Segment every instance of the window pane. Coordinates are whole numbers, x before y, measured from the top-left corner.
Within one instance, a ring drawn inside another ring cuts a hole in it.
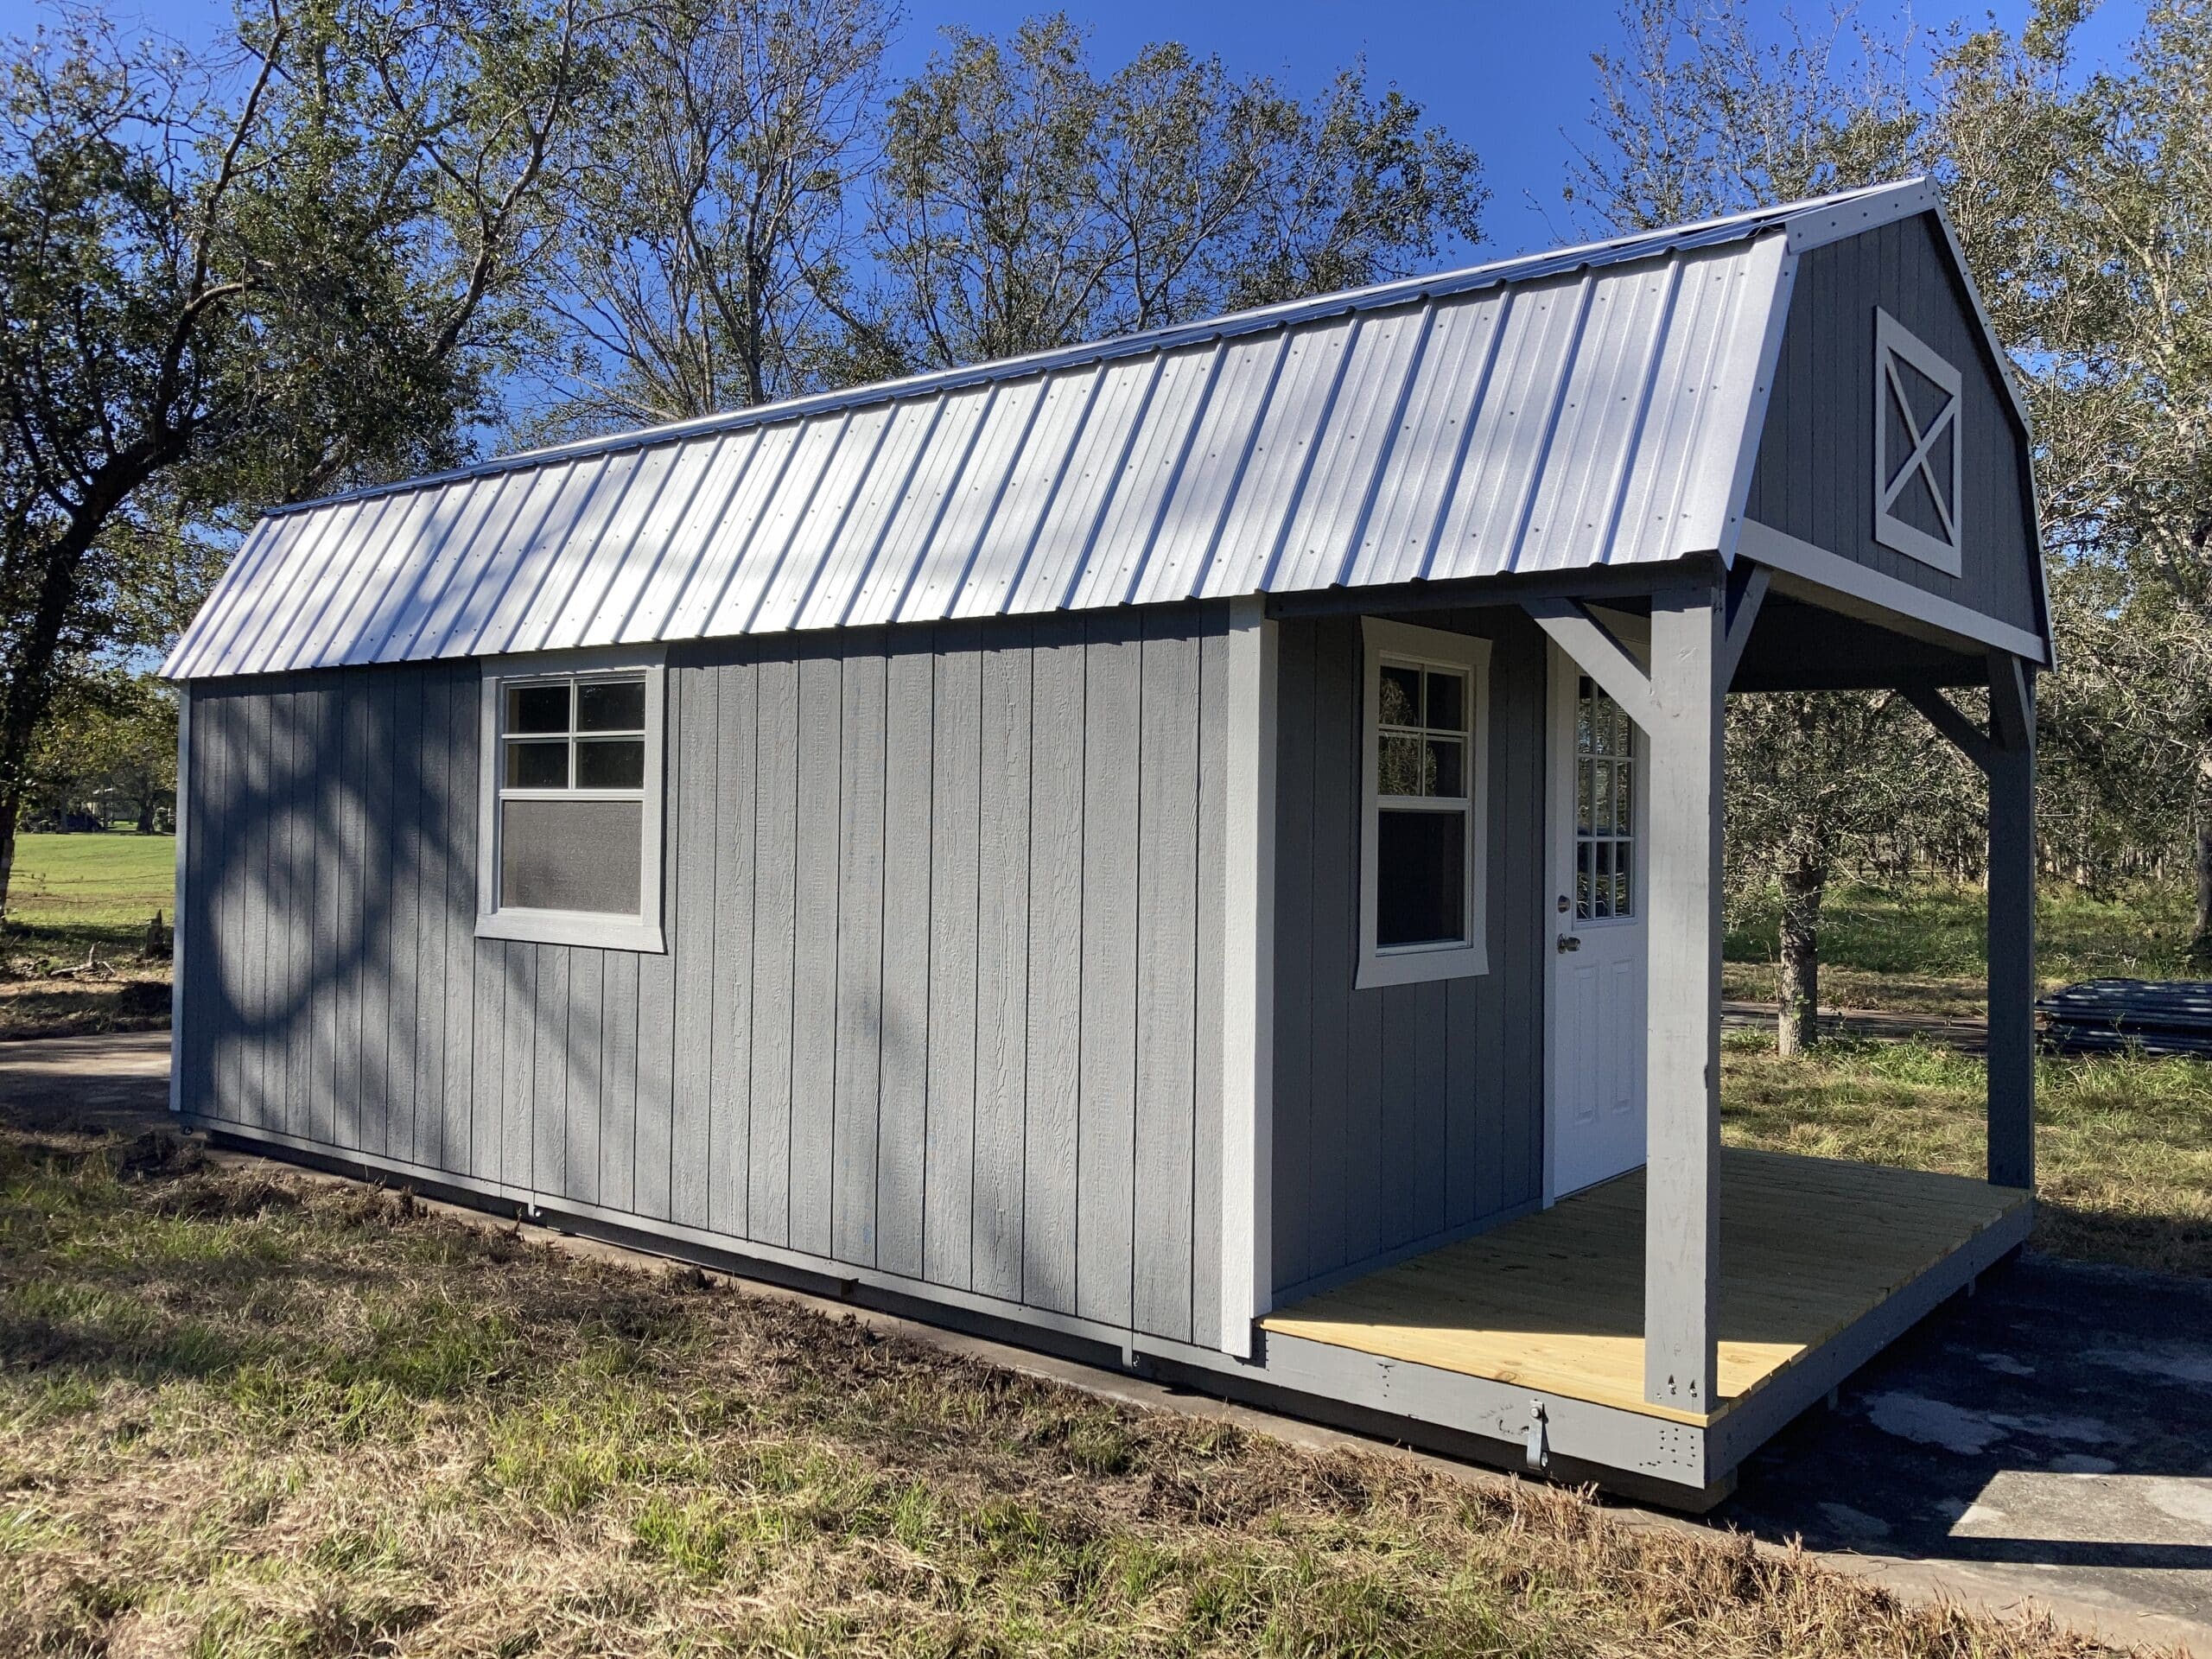
[[[509,742],[506,747],[505,785],[511,788],[566,788],[568,785],[568,744],[565,739],[550,741]]]
[[[1594,699],[1592,722],[1592,752],[1599,755],[1608,755],[1613,752],[1613,705],[1610,699],[1600,696]]]
[[[1577,851],[1576,892],[1576,915],[1579,919],[1588,919],[1592,913],[1592,872],[1594,855],[1592,845],[1586,842],[1579,844]]]
[[[1427,675],[1427,697],[1426,724],[1432,731],[1464,732],[1467,725],[1465,708],[1465,676],[1431,671]]]
[[[1427,741],[1429,793],[1438,798],[1463,798],[1466,793],[1464,774],[1463,744],[1458,741],[1445,739],[1431,739]]]
[[[1422,792],[1423,746],[1421,739],[1410,737],[1384,736],[1379,741],[1377,787],[1379,795],[1420,796]]]
[[[570,685],[564,683],[512,686],[507,689],[505,731],[512,734],[565,733],[569,728]]]
[[[1618,917],[1627,917],[1634,914],[1630,884],[1630,869],[1633,857],[1631,843],[1622,842],[1616,847],[1613,886],[1613,912]]]
[[[633,681],[582,682],[577,688],[578,730],[641,732],[645,726],[645,683]]]
[[[1466,817],[1463,811],[1379,811],[1376,855],[1376,944],[1381,947],[1461,941],[1465,938],[1465,912]]]
[[[644,780],[645,746],[642,739],[580,740],[577,746],[576,785],[581,789],[627,789],[641,787]]]
[[[1591,816],[1592,826],[1599,833],[1605,833],[1611,828],[1612,808],[1612,788],[1613,769],[1610,761],[1599,760],[1592,762],[1595,772],[1595,797]]]
[[[1379,715],[1382,725],[1416,726],[1421,723],[1421,672],[1414,668],[1385,665],[1380,669]]]
[[[639,911],[643,842],[643,805],[638,801],[564,800],[507,801],[501,804],[500,905],[510,907],[636,915]]]
[[[1618,830],[1624,835],[1632,834],[1634,830],[1632,806],[1634,789],[1630,761],[1623,760],[1616,762],[1615,810]]]
[[[1593,843],[1594,868],[1592,885],[1592,914],[1595,918],[1606,918],[1611,915],[1611,863],[1612,842],[1600,841]]]

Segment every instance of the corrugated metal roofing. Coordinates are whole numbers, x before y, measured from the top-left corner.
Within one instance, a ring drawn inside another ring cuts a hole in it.
[[[1762,344],[1777,319],[1787,252],[1932,204],[1918,183],[1868,191],[1071,349],[540,452],[281,512],[259,524],[163,669],[177,678],[1065,609],[1662,560],[1718,547],[1754,413]]]

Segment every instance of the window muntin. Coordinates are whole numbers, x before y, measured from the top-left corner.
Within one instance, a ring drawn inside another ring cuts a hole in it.
[[[484,702],[486,753],[479,933],[490,937],[659,951],[661,668],[632,657],[610,664],[601,652],[573,667],[486,675]]]
[[[1477,638],[1368,619],[1364,630],[1363,773],[1358,982],[1361,988],[1460,976],[1486,971],[1482,895],[1485,793],[1483,741],[1489,643]]]
[[[1577,921],[1631,920],[1640,900],[1636,881],[1637,788],[1636,728],[1619,705],[1586,676],[1579,678],[1575,721],[1575,770],[1576,810],[1574,903]]]

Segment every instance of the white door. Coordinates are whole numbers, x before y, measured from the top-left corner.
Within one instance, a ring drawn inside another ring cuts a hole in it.
[[[1645,1041],[1646,963],[1643,738],[1621,709],[1554,646],[1552,675],[1550,762],[1551,888],[1547,897],[1552,936],[1546,1163],[1548,1202],[1641,1165],[1645,1160]]]

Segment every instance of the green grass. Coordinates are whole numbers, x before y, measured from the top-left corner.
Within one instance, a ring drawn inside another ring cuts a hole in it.
[[[149,921],[156,912],[173,923],[176,844],[173,836],[113,832],[20,835],[0,945],[0,1039],[160,1026],[168,1020],[162,998],[145,987],[167,983],[167,962],[140,962]],[[115,971],[97,979],[55,978],[53,970],[80,964],[94,952]]]
[[[1955,1608],[1907,1610],[1872,1586],[1732,1538],[1629,1528],[1570,1492],[1451,1479],[1381,1453],[1314,1455],[1209,1418],[1144,1414],[700,1278],[589,1262],[378,1192],[256,1165],[204,1166],[190,1148],[126,1182],[111,1144],[0,1128],[0,1652],[69,1654],[886,1654],[1929,1656],[2050,1659],[2092,1650],[2046,1623],[1995,1624]]]
[[[2035,1245],[2054,1253],[2212,1278],[2212,1061],[2124,1056],[2040,1058],[2036,1077],[2039,1208]],[[1732,1144],[1983,1176],[1986,1167],[1986,1065],[1982,1058],[1925,1042],[1828,1041],[1809,1054],[1783,1061],[1765,1033],[1731,1033],[1723,1051],[1723,1135]]]
[[[1931,883],[1891,887],[1847,882],[1833,888],[1825,904],[1820,936],[1823,1006],[1891,1008],[1945,1015],[1978,1016],[1986,1012],[1986,898],[1981,889]],[[2037,975],[2045,989],[2095,976],[2192,977],[2184,962],[2191,918],[2189,895],[2180,887],[2145,884],[2112,899],[2097,899],[2068,884],[2046,884],[2037,895]],[[1742,909],[1724,939],[1724,985],[1729,996],[1770,1001],[1775,996],[1779,911],[1770,898]]]

